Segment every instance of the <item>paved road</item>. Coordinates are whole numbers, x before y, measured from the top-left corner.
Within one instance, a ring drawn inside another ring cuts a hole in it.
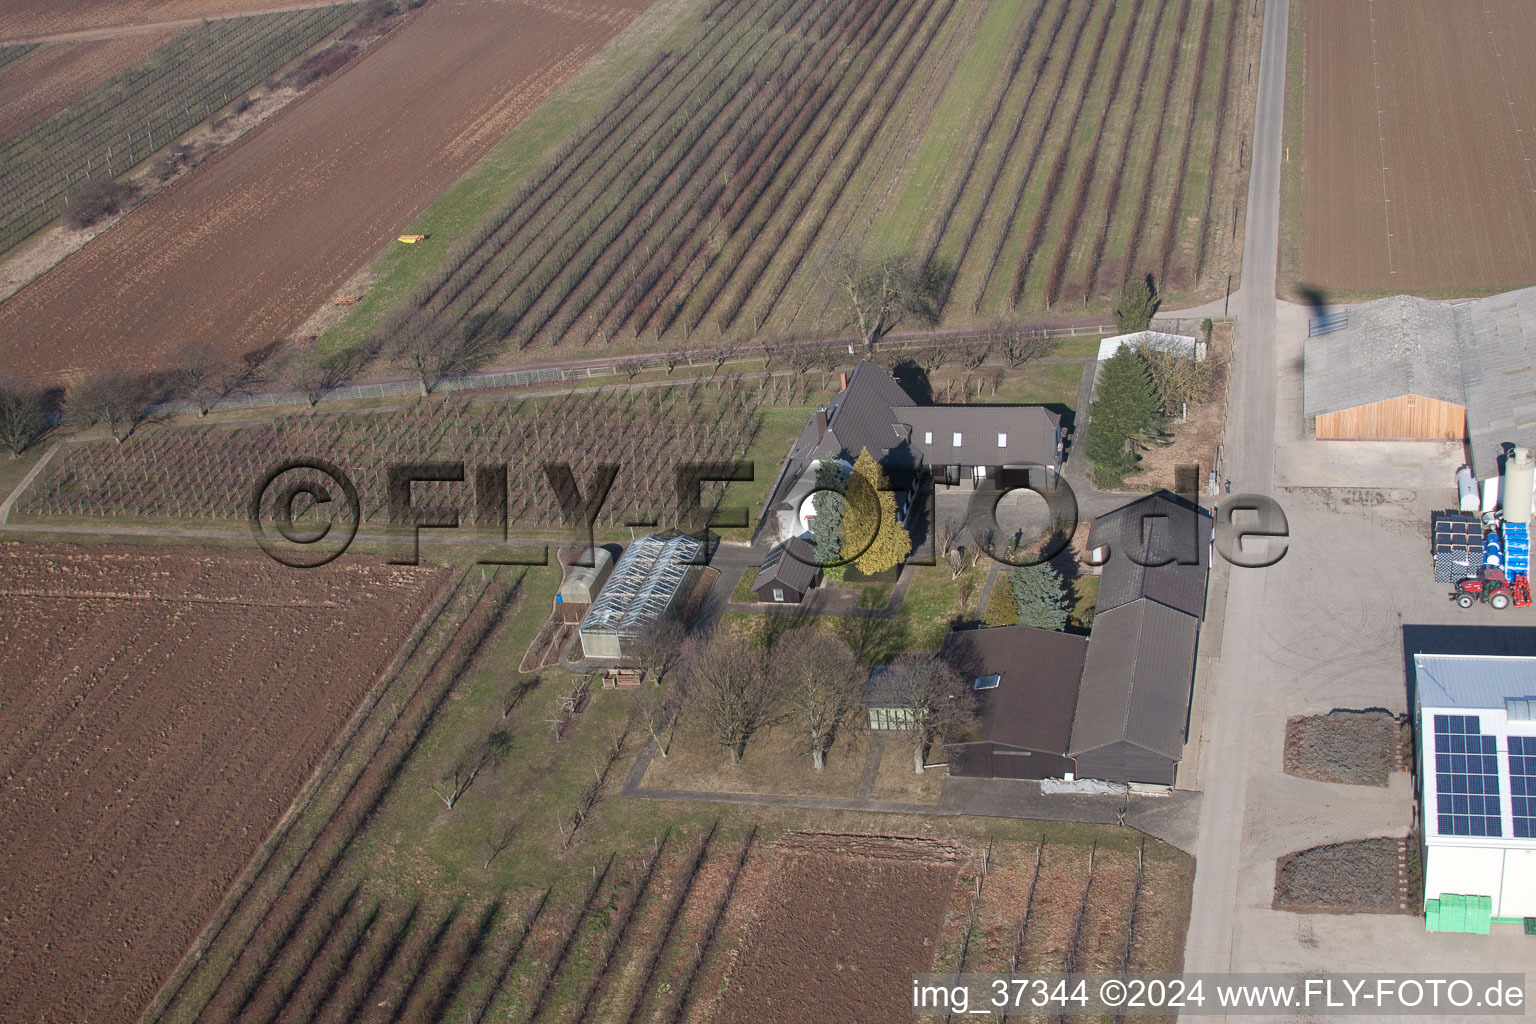
[[[1265,580],[1264,570],[1231,570],[1218,659],[1208,686],[1207,726],[1199,775],[1205,783],[1198,833],[1192,915],[1186,944],[1185,970],[1193,972],[1231,970],[1238,895],[1239,861],[1247,797],[1247,764],[1252,746],[1252,719],[1266,673],[1273,670],[1258,652]],[[1235,365],[1226,431],[1227,475],[1236,492],[1269,493],[1273,474],[1276,402],[1275,384],[1276,272],[1278,257],[1283,108],[1289,14],[1289,0],[1269,0],[1265,7],[1241,286],[1232,303],[1238,320]]]

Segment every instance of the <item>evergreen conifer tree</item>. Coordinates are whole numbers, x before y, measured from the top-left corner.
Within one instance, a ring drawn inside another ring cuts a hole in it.
[[[1071,594],[1061,574],[1046,562],[1038,565],[1014,567],[1009,574],[1009,581],[1020,625],[1060,631],[1066,627],[1072,605]]]

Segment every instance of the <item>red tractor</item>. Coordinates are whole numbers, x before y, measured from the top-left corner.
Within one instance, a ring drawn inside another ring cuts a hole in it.
[[[1507,579],[1503,570],[1494,566],[1484,566],[1478,576],[1463,579],[1456,582],[1451,597],[1463,608],[1470,608],[1478,601],[1489,603],[1494,609],[1503,610],[1511,605],[1524,606],[1531,604],[1531,594],[1527,576],[1517,575],[1512,581]]]

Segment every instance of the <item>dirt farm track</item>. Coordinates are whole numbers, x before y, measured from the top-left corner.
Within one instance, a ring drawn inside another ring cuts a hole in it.
[[[1529,55],[1536,44],[1536,23],[1527,0],[1386,0],[1310,0],[1305,5],[1305,58],[1301,281],[1328,291],[1469,293],[1536,284],[1536,77],[1529,73]]]
[[[143,366],[176,341],[196,336],[236,353],[259,348],[293,331],[382,246],[648,5],[648,0],[586,5],[542,0],[433,0],[352,67],[143,207],[0,306],[0,363],[42,381],[54,381],[107,361]]]
[[[174,966],[429,605],[445,575],[437,570],[343,560],[319,571],[284,570],[257,553],[228,555],[195,550],[96,549],[0,545],[0,903],[0,1021],[133,1021]]]

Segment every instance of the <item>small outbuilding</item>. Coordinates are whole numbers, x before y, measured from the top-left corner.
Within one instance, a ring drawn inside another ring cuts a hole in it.
[[[601,590],[613,570],[613,557],[605,547],[587,548],[570,568],[555,597],[554,615],[560,622],[580,622]]]
[[[759,603],[800,603],[817,584],[821,576],[813,547],[804,538],[797,537],[774,545],[763,560],[751,589]]]
[[[1008,626],[951,632],[940,654],[964,678],[971,680],[978,699],[978,726],[974,739],[947,744],[950,777],[1030,779],[1062,778],[1075,770],[1068,752],[1088,637],[1022,626]]]

